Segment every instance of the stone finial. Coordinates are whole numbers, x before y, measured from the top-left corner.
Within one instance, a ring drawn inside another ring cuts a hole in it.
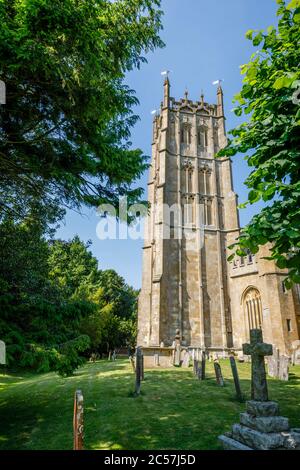
[[[164,81],[164,95],[163,106],[164,108],[168,108],[169,107],[170,99],[170,82],[168,77],[167,75]]]
[[[188,91],[186,87],[184,94],[186,102],[188,99]]]
[[[217,89],[217,115],[220,116],[224,116],[224,109],[223,96],[223,92],[220,82]]]
[[[202,106],[204,106],[204,94],[202,89],[201,91],[201,95],[200,99],[201,97],[200,101]]]

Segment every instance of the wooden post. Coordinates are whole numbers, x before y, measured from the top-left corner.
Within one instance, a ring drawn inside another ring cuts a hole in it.
[[[141,349],[142,348],[138,347],[136,349],[136,365],[135,369],[136,373],[135,390],[135,394],[136,396],[140,395],[141,385],[141,353],[142,355]]]
[[[84,428],[83,413],[84,410],[83,405],[83,396],[81,390],[78,390],[75,392],[74,403],[73,429],[74,438],[73,449],[76,450],[83,450],[83,439],[84,437],[83,432]]]
[[[243,400],[242,391],[241,391],[239,378],[236,364],[234,356],[230,356],[230,361],[232,373],[234,379],[234,383],[236,392],[236,394],[238,401],[242,402]]]
[[[217,384],[222,387],[226,384],[224,384],[224,380],[223,378],[220,364],[215,360],[214,362],[214,366],[216,378]]]

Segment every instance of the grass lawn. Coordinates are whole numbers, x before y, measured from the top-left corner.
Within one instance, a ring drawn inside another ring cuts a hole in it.
[[[245,410],[245,404],[236,402],[229,361],[220,361],[226,384],[224,388],[218,387],[215,382],[212,362],[207,364],[207,380],[200,382],[193,376],[192,369],[154,369],[145,371],[145,380],[142,384],[142,395],[136,399],[131,396],[134,386],[134,377],[128,360],[120,359],[115,362],[101,361],[87,364],[72,377],[63,379],[53,373],[41,374],[19,373],[0,375],[0,449],[72,449],[73,396],[76,389],[82,389],[85,406],[85,449],[126,449],[130,450],[147,449],[218,449],[217,436],[230,428],[232,424],[238,421],[239,412]],[[290,418],[291,427],[300,427],[300,365],[290,368],[290,379],[288,383],[269,378],[269,391],[270,399],[279,401],[281,413]],[[250,364],[238,364],[238,368],[243,392],[249,399],[250,381]]]

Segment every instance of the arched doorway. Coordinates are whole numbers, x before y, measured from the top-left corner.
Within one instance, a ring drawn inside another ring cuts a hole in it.
[[[257,288],[250,286],[245,291],[242,298],[243,308],[245,316],[248,326],[249,330],[254,329],[262,329],[262,310],[261,297],[260,293]]]

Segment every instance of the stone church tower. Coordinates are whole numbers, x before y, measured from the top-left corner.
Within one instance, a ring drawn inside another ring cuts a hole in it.
[[[183,347],[204,349],[225,355],[231,349],[240,349],[242,343],[248,339],[249,321],[245,316],[250,315],[243,305],[243,296],[253,301],[253,321],[262,324],[263,309],[260,291],[257,282],[260,275],[267,279],[272,289],[279,286],[285,275],[282,271],[270,281],[266,271],[274,272],[274,265],[269,262],[268,268],[263,264],[259,273],[254,257],[250,254],[246,261],[237,260],[234,264],[226,262],[229,253],[227,248],[238,237],[240,229],[237,206],[237,196],[234,192],[230,158],[213,158],[219,149],[226,145],[225,122],[222,87],[217,88],[217,104],[206,104],[203,95],[195,102],[188,99],[188,92],[179,102],[170,97],[170,85],[168,77],[164,83],[164,96],[159,115],[154,118],[153,128],[152,161],[149,175],[148,194],[150,209],[145,226],[145,241],[143,253],[143,269],[142,288],[139,299],[138,328],[138,345],[142,346],[146,355],[153,355],[158,349],[161,355],[168,356],[177,331]],[[289,291],[290,320],[293,324],[294,332],[290,339],[299,339],[300,316],[296,316],[296,306],[300,315],[299,301]],[[255,278],[248,287],[248,282],[251,272]],[[281,308],[277,316],[281,319]],[[282,336],[282,346],[286,342]]]

